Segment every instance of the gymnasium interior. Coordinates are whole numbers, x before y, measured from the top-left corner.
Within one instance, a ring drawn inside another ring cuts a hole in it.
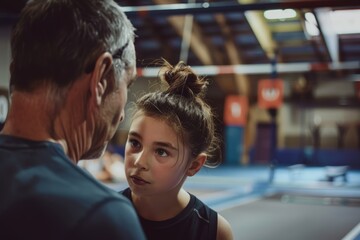
[[[360,240],[360,0],[267,0],[222,0],[218,1],[174,0],[117,0],[136,29],[137,79],[129,91],[126,115],[130,116],[132,103],[144,94],[158,89],[159,60],[163,58],[173,65],[183,60],[199,75],[209,80],[206,100],[216,114],[216,128],[221,137],[222,164],[215,168],[202,168],[200,172],[186,181],[184,188],[198,197],[225,217],[232,224],[235,240]],[[109,187],[119,191],[127,186],[123,171],[124,148],[131,119],[126,117],[119,127],[106,154],[100,159],[82,161],[80,165]],[[26,0],[18,0],[0,10],[0,123],[5,122],[9,99],[8,92],[10,56],[10,30]]]

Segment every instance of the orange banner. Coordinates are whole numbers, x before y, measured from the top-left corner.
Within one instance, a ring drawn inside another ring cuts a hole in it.
[[[229,125],[242,126],[246,124],[248,111],[248,101],[247,97],[243,96],[234,95],[230,95],[226,97],[224,111],[224,124]]]
[[[260,108],[278,108],[282,105],[283,99],[283,81],[280,79],[264,79],[259,81],[258,86],[258,104]]]

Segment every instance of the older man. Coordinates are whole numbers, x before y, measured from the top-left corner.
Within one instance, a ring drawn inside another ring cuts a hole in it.
[[[127,99],[127,89],[131,84],[135,76],[134,28],[116,3],[110,0],[33,0],[26,4],[12,33],[11,42],[12,59],[10,68],[11,76],[10,82],[11,104],[6,122],[0,136],[0,239],[144,239],[144,235],[134,210],[128,200],[103,186],[75,165],[81,159],[97,158],[102,155],[109,141],[113,136],[119,123],[124,117],[124,109]]]

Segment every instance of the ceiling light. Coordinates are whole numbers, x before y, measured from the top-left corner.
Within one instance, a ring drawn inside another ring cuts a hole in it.
[[[296,11],[293,9],[276,9],[274,10],[268,10],[264,11],[264,17],[267,19],[272,20],[277,19],[282,20],[296,17]]]
[[[317,26],[317,24],[318,26],[317,21],[314,14],[311,12],[307,12],[306,14],[305,12],[305,17],[306,21],[307,21],[312,24]]]
[[[306,13],[305,14],[305,29],[307,34],[311,36],[318,36],[320,32],[319,30],[317,21],[313,13],[312,12],[308,12]]]

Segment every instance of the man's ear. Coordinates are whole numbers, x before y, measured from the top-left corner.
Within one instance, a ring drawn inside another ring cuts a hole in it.
[[[100,105],[102,101],[104,95],[109,85],[109,80],[106,75],[111,68],[113,61],[111,54],[107,52],[105,52],[99,56],[95,64],[94,70],[92,71],[90,81],[90,91],[91,95],[95,101],[96,105]]]
[[[192,176],[196,174],[201,168],[204,164],[207,159],[207,155],[205,153],[201,153],[191,162],[190,166],[187,171],[187,176]]]

